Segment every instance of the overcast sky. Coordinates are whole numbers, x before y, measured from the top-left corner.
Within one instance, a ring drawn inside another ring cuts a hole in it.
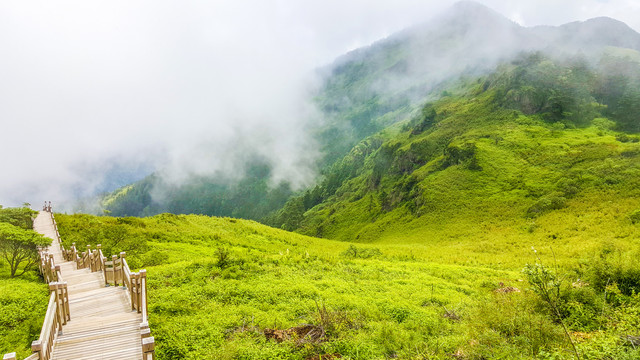
[[[425,21],[452,5],[454,1],[412,0],[353,0],[117,1],[41,1],[3,0],[0,4],[0,132],[0,204],[7,206],[28,202],[38,205],[44,198],[59,202],[114,185],[104,183],[104,173],[118,173],[126,180],[157,168],[169,169],[174,182],[192,174],[206,175],[218,170],[232,173],[247,152],[262,154],[274,164],[276,180],[286,178],[304,186],[313,176],[312,162],[317,155],[306,130],[309,123],[321,120],[305,99],[315,80],[308,76],[313,68],[328,63],[343,53],[374,41],[417,22]],[[531,0],[511,1],[485,0],[481,2],[522,25],[553,25],[600,16],[614,17],[640,31],[640,0]]]

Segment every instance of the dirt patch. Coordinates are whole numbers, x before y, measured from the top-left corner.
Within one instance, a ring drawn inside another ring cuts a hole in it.
[[[517,293],[521,292],[521,290],[515,287],[509,286],[505,286],[507,287],[502,287],[495,290],[496,293],[502,293],[506,294],[511,293]]]
[[[454,311],[456,310],[449,310],[445,307],[443,305],[443,307],[445,311],[443,315],[443,317],[453,321],[458,321],[462,318]]]
[[[308,324],[280,330],[278,329],[264,329],[263,332],[267,339],[273,339],[278,343],[291,340],[299,344],[308,343],[319,343],[325,340],[326,335],[324,329],[320,326]]]
[[[336,353],[335,354],[331,354],[317,355],[310,357],[309,357],[304,360],[330,360],[339,359],[343,357],[340,354]]]

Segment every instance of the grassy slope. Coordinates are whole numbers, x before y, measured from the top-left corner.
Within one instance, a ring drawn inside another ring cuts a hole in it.
[[[398,133],[387,135],[381,147],[366,158],[356,177],[344,183],[331,198],[306,213],[300,231],[310,234],[322,233],[327,238],[349,241],[407,245],[431,259],[445,259],[460,263],[480,263],[519,268],[532,246],[554,249],[575,259],[601,242],[615,242],[623,246],[636,245],[640,230],[627,216],[640,207],[640,143],[618,141],[621,134],[594,126],[572,129],[546,123],[535,116],[527,116],[491,105],[491,91],[469,97],[441,100],[436,107],[439,114],[444,114],[432,131],[411,135],[412,127],[408,126]],[[477,169],[470,169],[466,162],[445,166],[447,142],[449,148],[473,144]],[[394,149],[392,157],[378,186],[372,186],[372,172],[385,147]],[[537,203],[553,196],[564,197],[566,207],[533,215],[527,211]],[[411,153],[424,154],[425,144],[434,147],[433,155],[417,162],[410,171],[401,172],[396,169],[404,159],[411,159]],[[470,257],[460,257],[461,247],[475,254]],[[505,242],[511,246],[505,253]]]
[[[501,265],[495,258],[500,247],[510,249],[514,240],[495,231],[492,251],[472,237],[461,236],[454,245],[449,240],[437,241],[422,239],[419,244],[396,244],[392,241],[380,242],[370,258],[356,258],[344,255],[349,243],[307,237],[275,229],[250,221],[189,215],[161,215],[144,219],[57,215],[64,241],[84,244],[83,239],[99,242],[112,253],[133,248],[127,255],[131,266],[147,268],[149,275],[149,296],[151,329],[157,340],[159,359],[305,359],[316,354],[339,353],[350,359],[380,359],[396,356],[403,359],[450,358],[455,354],[468,354],[469,358],[502,354],[508,358],[530,358],[544,350],[566,355],[567,344],[558,326],[536,310],[531,293],[498,296],[494,291],[500,282],[523,288],[521,266],[534,258],[501,257],[508,266]],[[306,323],[325,324],[329,341],[316,345],[297,345],[293,342],[278,343],[266,340],[260,331],[265,328],[285,328]],[[618,355],[625,352],[615,344],[618,332],[612,330],[602,335]],[[332,320],[323,323],[317,305],[327,307]],[[558,252],[558,262],[573,262],[572,254]],[[457,313],[462,320],[453,320],[444,316],[448,311]],[[599,247],[598,241],[588,238],[586,247]],[[224,265],[220,264],[220,253],[229,253]],[[360,250],[372,248],[368,245],[359,245]]]
[[[517,273],[488,269],[481,266],[466,266],[425,261],[414,256],[411,250],[391,245],[379,247],[382,254],[368,259],[353,258],[342,255],[349,245],[341,242],[313,238],[270,228],[251,221],[197,216],[177,216],[165,214],[142,219],[58,215],[62,237],[68,242],[92,237],[114,252],[125,249],[127,244],[114,245],[95,233],[112,234],[117,227],[125,232],[124,237],[144,244],[127,255],[130,263],[147,269],[150,277],[150,317],[152,331],[158,342],[160,357],[193,359],[262,358],[301,359],[313,354],[338,352],[355,359],[381,358],[394,353],[406,359],[418,351],[443,356],[454,352],[466,342],[462,325],[443,318],[443,306],[452,309],[468,309],[487,293],[486,288],[495,283],[518,277]],[[238,332],[240,327],[279,328],[319,322],[316,302],[344,321],[337,321],[328,342],[322,345],[297,347],[289,343],[278,344],[253,331]],[[229,252],[229,265],[222,267],[218,266],[220,247]]]

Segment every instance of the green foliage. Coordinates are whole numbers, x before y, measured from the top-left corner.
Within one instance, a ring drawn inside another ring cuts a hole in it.
[[[38,247],[48,246],[52,241],[31,230],[25,230],[21,228],[5,222],[0,222],[0,254],[10,267],[10,277],[20,276],[37,264],[39,259],[38,252]],[[18,273],[19,267],[22,267],[22,271]]]
[[[48,286],[36,277],[30,278],[25,277],[10,279],[4,278],[4,270],[0,282],[0,354],[16,352],[19,359],[23,359],[31,354],[30,346],[32,341],[38,339],[44,318],[49,298]]]
[[[635,210],[629,214],[629,219],[633,222],[631,223],[636,224],[640,223],[640,209],[636,210]]]
[[[31,354],[30,343],[38,338],[46,310],[49,297],[48,287],[40,278],[29,264],[33,259],[36,245],[43,245],[47,241],[31,231],[32,216],[36,213],[27,208],[4,208],[0,207],[0,247],[2,254],[0,258],[0,354],[17,352],[18,358],[24,358]]]
[[[37,213],[29,208],[28,207],[16,208],[2,208],[0,205],[0,222],[8,223],[15,226],[25,229],[29,230],[33,228],[33,219]]]
[[[267,224],[311,235],[350,241],[374,241],[401,237],[403,230],[414,229],[416,238],[428,228],[449,238],[457,231],[445,224],[486,222],[507,224],[517,217],[528,219],[554,214],[566,209],[573,214],[582,203],[593,201],[598,192],[605,192],[617,199],[628,197],[635,200],[640,149],[633,140],[636,136],[612,131],[618,121],[612,114],[610,104],[597,104],[595,99],[603,99],[601,78],[609,71],[605,66],[589,67],[581,58],[561,62],[533,53],[503,67],[487,78],[459,80],[455,94],[428,103],[401,126],[390,127],[360,142],[350,153],[327,170],[322,181],[303,195],[291,199],[283,209],[266,219]],[[523,91],[529,95],[514,95]],[[448,231],[438,229],[444,225]]]
[[[636,251],[626,251],[613,245],[607,244],[601,250],[598,256],[590,262],[589,270],[585,274],[588,280],[598,291],[603,292],[607,291],[607,287],[615,285],[616,291],[626,296],[630,296],[640,293],[640,269],[637,264],[637,259],[640,253]]]
[[[476,156],[477,149],[474,143],[465,143],[460,145],[454,144],[450,144],[444,151],[443,165],[446,167],[455,165],[459,165],[470,170],[483,170],[478,164],[478,160]]]

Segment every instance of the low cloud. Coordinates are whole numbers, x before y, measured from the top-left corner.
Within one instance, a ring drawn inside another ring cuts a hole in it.
[[[315,176],[314,162],[319,155],[308,130],[322,120],[310,102],[310,94],[319,82],[311,76],[314,68],[331,62],[338,55],[386,36],[413,23],[425,21],[454,3],[416,0],[380,1],[297,1],[279,0],[223,2],[189,1],[3,1],[0,5],[0,113],[0,143],[4,152],[0,160],[0,204],[7,206],[28,202],[37,204],[46,199],[58,203],[104,191],[140,178],[154,170],[161,170],[166,182],[177,184],[189,177],[224,173],[231,177],[242,176],[242,162],[251,155],[261,156],[273,165],[273,183],[287,179],[295,186],[306,186]],[[615,16],[639,29],[640,10],[633,1],[613,0],[605,3],[595,0],[562,2],[515,1],[508,4],[489,0],[482,2],[526,25],[553,24],[600,15]]]

